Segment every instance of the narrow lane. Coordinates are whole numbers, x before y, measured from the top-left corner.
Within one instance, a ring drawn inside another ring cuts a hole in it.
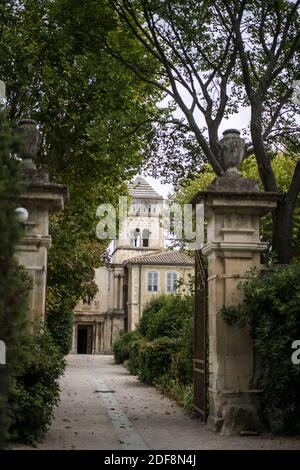
[[[115,364],[112,356],[69,355],[65,374],[61,381],[61,402],[55,413],[55,419],[45,439],[36,445],[35,449],[105,449],[109,450],[124,449],[168,450],[187,449],[300,449],[300,438],[273,438],[268,436],[250,437],[222,437],[211,432],[198,420],[189,418],[173,401],[163,396],[155,388],[142,384],[123,367]],[[32,449],[32,446],[19,446],[18,449]]]

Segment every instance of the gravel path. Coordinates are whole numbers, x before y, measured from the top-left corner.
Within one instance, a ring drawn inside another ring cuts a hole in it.
[[[103,449],[107,450],[124,449],[169,450],[184,449],[194,450],[199,449],[300,449],[300,439],[274,438],[270,436],[248,437],[222,437],[211,432],[198,420],[187,417],[173,401],[163,396],[155,388],[142,384],[123,367],[113,363],[113,356],[69,355],[67,361],[67,369],[61,380],[61,402],[55,413],[55,418],[45,439],[36,445],[36,449]],[[32,449],[32,446],[19,446],[18,449]]]

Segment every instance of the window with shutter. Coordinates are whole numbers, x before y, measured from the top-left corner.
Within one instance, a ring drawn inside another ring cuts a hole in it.
[[[150,271],[152,272],[148,272],[148,280],[147,278],[148,291],[154,292],[158,291],[158,273],[154,271]]]
[[[175,272],[168,272],[167,275],[167,292],[175,292],[177,288],[177,273]]]

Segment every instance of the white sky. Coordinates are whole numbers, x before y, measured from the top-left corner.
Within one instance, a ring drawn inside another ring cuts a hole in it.
[[[145,177],[143,176],[148,183],[164,198],[166,199],[169,193],[172,192],[173,188],[174,187],[170,184],[166,184],[162,183],[159,179],[157,179],[147,176]]]
[[[222,133],[227,129],[234,128],[241,131],[249,126],[250,120],[250,115],[251,111],[250,107],[241,107],[237,113],[231,115],[227,118],[223,118],[219,128],[219,138],[222,139]],[[163,184],[159,179],[155,179],[147,176],[145,178],[152,187],[160,194],[165,198],[169,195],[167,194],[172,191],[173,187],[171,184]],[[207,127],[203,116],[199,111],[194,114],[196,121],[199,125],[199,127]],[[186,105],[190,105],[191,98],[188,92],[181,86],[181,96]],[[184,116],[181,110],[177,108],[177,109],[174,113],[174,117],[179,118],[185,117]],[[162,108],[168,104],[169,97],[163,100],[158,106]],[[300,118],[298,114],[297,118],[297,122],[300,122]]]
[[[234,128],[241,131],[244,127],[245,129],[249,123],[250,115],[250,108],[240,108],[239,112],[235,114],[230,116],[229,119],[223,119],[220,126],[219,131],[219,137],[222,138],[222,134],[225,130],[230,128]],[[168,195],[173,189],[173,185],[167,184],[162,183],[160,179],[156,179],[148,176],[145,177],[143,176],[150,185],[161,195],[166,199]],[[200,126],[204,126],[205,122],[203,117],[200,113],[195,117]],[[175,117],[179,118],[183,117],[182,112],[178,109],[174,114]],[[186,95],[184,100],[188,103],[189,97],[187,92],[183,91],[182,95]],[[161,106],[163,107],[167,103],[162,101]]]

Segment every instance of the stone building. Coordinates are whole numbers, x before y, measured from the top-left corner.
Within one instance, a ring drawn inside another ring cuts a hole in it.
[[[126,229],[121,229],[121,236],[114,242],[110,264],[95,270],[95,281],[98,287],[98,292],[93,300],[89,303],[81,303],[76,307],[73,330],[72,353],[105,354],[112,354],[112,344],[122,330],[134,330],[138,324],[145,304],[152,296],[163,292],[171,293],[178,289],[185,289],[188,283],[189,277],[194,271],[194,261],[184,253],[176,251],[165,249],[164,232],[161,221],[161,217],[163,206],[163,199],[143,178],[139,177],[130,184],[129,189],[131,200],[125,225]],[[177,282],[181,280],[179,288]]]

